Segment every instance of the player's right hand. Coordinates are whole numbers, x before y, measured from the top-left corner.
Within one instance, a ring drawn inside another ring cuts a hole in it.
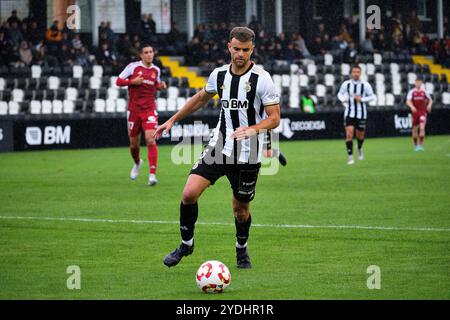
[[[414,107],[411,108],[412,113],[416,113],[417,111],[418,110]]]
[[[131,84],[134,85],[139,85],[143,83],[144,78],[141,76],[139,76],[135,78],[130,81]]]
[[[156,129],[155,132],[153,136],[156,140],[159,140],[163,133],[167,133],[170,132],[170,131],[173,126],[173,122],[170,120],[167,121]]]

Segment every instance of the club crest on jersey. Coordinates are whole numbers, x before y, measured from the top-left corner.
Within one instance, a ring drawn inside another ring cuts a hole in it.
[[[221,102],[222,108],[235,110],[240,109],[248,109],[248,100],[244,100],[234,99],[235,98],[228,100],[222,100]]]
[[[252,88],[251,89],[251,84],[248,80],[245,84],[244,90],[247,92],[250,92]]]
[[[142,71],[139,71],[138,74],[140,76],[144,75],[143,74]]]

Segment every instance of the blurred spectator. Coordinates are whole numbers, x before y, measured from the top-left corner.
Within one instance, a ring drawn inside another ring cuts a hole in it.
[[[22,41],[20,45],[19,54],[20,60],[23,64],[28,66],[31,65],[31,64],[33,60],[33,54],[27,42],[26,41]]]
[[[10,25],[10,27],[7,34],[8,39],[16,46],[20,46],[19,45],[24,39],[24,37],[20,29],[19,30],[19,26],[18,22],[13,20],[13,21]]]
[[[344,51],[343,54],[343,60],[344,62],[349,64],[353,64],[357,62],[357,58],[358,52],[356,48],[356,46],[354,42],[350,42],[348,46]]]
[[[21,22],[22,21],[18,18],[17,13],[17,12],[18,11],[14,10],[11,12],[11,16],[7,19],[7,22],[11,27],[13,23],[17,23],[18,26]]]
[[[104,42],[106,43],[102,43],[99,49],[96,57],[99,64],[106,65],[117,65],[117,54],[109,47],[108,43]]]
[[[75,57],[75,53],[74,50],[69,47],[66,43],[61,44],[61,48],[58,55],[58,59],[60,64],[73,65]]]
[[[311,55],[306,46],[306,44],[303,38],[300,34],[294,33],[293,36],[293,42],[296,46],[297,45],[298,50],[300,51],[303,57],[307,58]]]
[[[374,51],[373,36],[372,34],[368,34],[368,35],[365,40],[361,42],[360,47],[362,53],[374,54],[373,53]]]
[[[90,64],[89,55],[89,53],[87,52],[85,47],[81,47],[79,51],[76,54],[75,60],[75,64],[83,66],[86,66]]]
[[[53,25],[47,30],[46,35],[46,43],[48,47],[48,52],[52,55],[56,56],[58,53],[59,46],[62,40],[62,35],[58,28],[58,21],[54,21]]]
[[[10,53],[12,49],[12,45],[10,41],[7,40],[5,32],[2,30],[0,30],[0,60],[5,64],[7,64],[10,60]]]
[[[44,35],[38,28],[37,22],[32,20],[27,31],[26,38],[33,46],[37,45],[44,37]]]
[[[309,113],[314,113],[316,112],[315,107],[317,99],[317,97],[313,96],[310,91],[309,89],[306,89],[304,93],[304,94],[301,95],[300,102],[300,107],[302,112]]]
[[[81,49],[83,46],[83,44],[80,38],[80,35],[78,34],[74,34],[73,39],[71,41],[71,47],[72,47],[76,50],[81,50]]]
[[[120,55],[124,57],[129,57],[130,55],[130,51],[132,46],[129,35],[126,32],[125,34],[121,36],[117,43],[117,50]]]

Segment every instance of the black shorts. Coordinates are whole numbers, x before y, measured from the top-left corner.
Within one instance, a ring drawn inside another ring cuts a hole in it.
[[[223,159],[220,161],[216,161],[216,150],[209,146],[207,146],[198,161],[194,165],[189,174],[195,174],[203,177],[211,182],[213,186],[217,180],[223,176],[227,177],[230,183],[235,198],[239,201],[245,203],[251,202],[255,198],[256,184],[261,164],[238,163],[230,158],[220,153],[218,157]]]
[[[361,119],[346,117],[344,120],[344,125],[345,127],[349,126],[353,126],[358,130],[365,131],[366,127],[367,119]]]

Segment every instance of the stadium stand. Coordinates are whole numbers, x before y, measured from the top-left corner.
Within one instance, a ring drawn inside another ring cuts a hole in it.
[[[368,32],[367,39],[362,43],[355,43],[357,28],[355,21],[346,21],[337,32],[329,34],[323,24],[314,27],[318,30],[313,42],[306,42],[299,33],[280,34],[276,35],[266,33],[261,24],[253,24],[257,37],[253,58],[255,62],[272,74],[274,82],[282,96],[282,109],[298,113],[302,95],[309,92],[316,102],[317,112],[341,110],[336,95],[339,85],[348,78],[352,64],[360,64],[363,79],[372,83],[377,99],[369,104],[375,108],[404,108],[406,95],[419,74],[425,79],[425,86],[435,99],[435,107],[449,107],[449,87],[450,71],[444,67],[449,65],[450,47],[449,37],[439,40],[430,40],[417,29],[405,28],[406,22],[394,16],[385,28],[388,32]],[[67,116],[84,113],[93,115],[123,113],[127,110],[127,88],[118,88],[115,84],[116,77],[128,62],[138,59],[137,45],[146,38],[139,34],[132,37],[125,35],[118,36],[106,25],[102,24],[100,32],[108,35],[108,41],[104,40],[97,48],[83,44],[78,35],[65,28],[59,31],[64,41],[55,46],[45,38],[45,32],[24,35],[29,41],[15,41],[9,36],[11,27],[6,21],[0,29],[1,60],[0,65],[0,116],[27,114],[63,114]],[[157,55],[154,62],[161,68],[161,77],[169,86],[167,91],[157,92],[158,112],[174,113],[205,84],[206,78],[215,66],[226,62],[228,54],[225,40],[231,26],[226,23],[197,25],[190,43],[175,37],[171,45],[155,45]],[[203,112],[218,112],[216,99]],[[158,54],[158,49],[172,48],[169,56]],[[32,59],[26,59],[31,51]],[[55,30],[56,23],[49,30]],[[34,29],[31,21],[29,28]],[[407,30],[406,34],[398,31]]]

